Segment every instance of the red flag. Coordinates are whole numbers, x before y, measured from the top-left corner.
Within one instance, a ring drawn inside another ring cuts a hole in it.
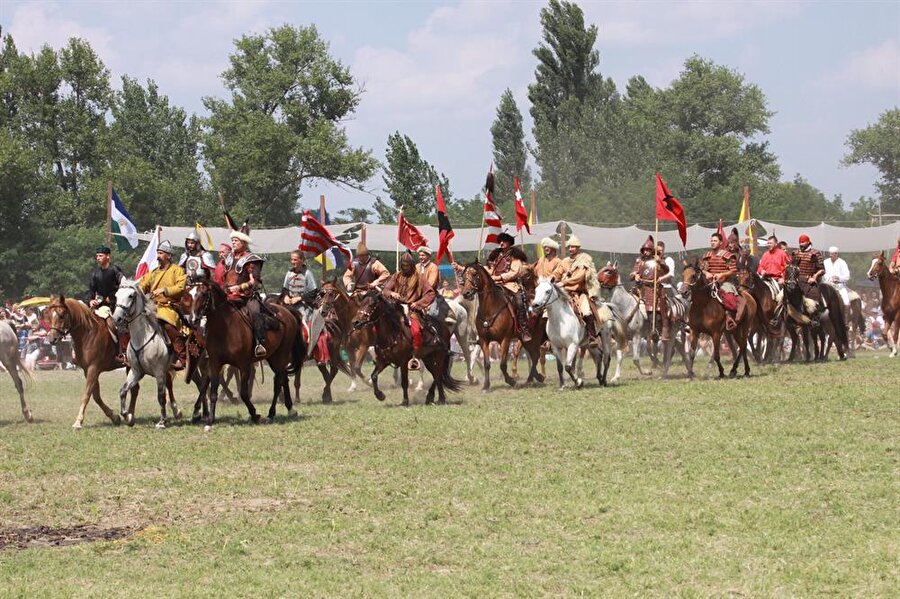
[[[494,185],[494,174],[489,170],[485,186],[484,223],[487,229],[487,235],[484,241],[485,246],[491,245],[494,246],[498,245],[498,236],[502,231],[502,223],[501,218],[493,201]]]
[[[428,239],[419,231],[415,225],[406,220],[401,209],[399,216],[398,231],[398,241],[405,247],[411,251],[416,252],[420,247],[428,245]]]
[[[660,174],[656,172],[656,218],[662,220],[667,220],[676,222],[678,227],[679,234],[683,244],[686,248],[687,231],[686,230],[686,221],[683,208],[679,201],[673,196],[661,178]]]
[[[298,248],[301,251],[308,257],[314,257],[319,255],[329,248],[336,247],[346,257],[348,264],[352,258],[349,249],[332,235],[325,226],[315,219],[309,211],[305,211],[301,219],[301,239]]]
[[[724,244],[727,238],[724,227],[722,219],[720,217],[717,229],[717,233],[721,236],[721,240],[723,244]]]
[[[454,232],[446,213],[445,205],[440,185],[437,185],[436,189],[437,211],[439,234],[439,246],[435,262],[439,264],[444,253],[450,254],[449,247],[449,242],[454,236]]]
[[[519,181],[517,177],[514,177],[515,191],[515,203],[516,227],[517,233],[524,226],[530,235],[530,226],[528,220],[528,215],[520,190]]]

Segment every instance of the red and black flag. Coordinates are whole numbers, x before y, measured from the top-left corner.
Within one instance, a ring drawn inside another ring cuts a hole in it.
[[[447,253],[452,262],[452,254],[449,249],[449,242],[454,236],[454,232],[446,213],[445,205],[440,186],[441,185],[437,185],[436,190],[437,210],[439,234],[439,246],[435,262],[439,264],[444,253]]]
[[[656,218],[662,220],[669,220],[677,223],[679,234],[683,244],[686,248],[687,231],[686,230],[686,221],[683,208],[679,201],[673,196],[662,179],[658,171],[656,174]]]

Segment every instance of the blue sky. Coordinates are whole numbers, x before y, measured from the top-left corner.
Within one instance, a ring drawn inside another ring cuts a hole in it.
[[[88,39],[117,80],[123,74],[155,81],[172,102],[202,115],[202,96],[225,96],[219,75],[225,69],[234,38],[283,24],[316,25],[336,56],[349,67],[365,89],[359,110],[347,126],[352,144],[372,148],[382,160],[388,134],[398,130],[412,137],[424,157],[449,176],[454,193],[468,198],[478,192],[491,157],[490,127],[500,95],[507,86],[513,90],[530,130],[526,92],[536,65],[531,52],[540,38],[539,12],[544,2],[121,2],[4,2],[0,3],[0,23],[24,51],[37,51],[44,43],[59,48],[71,35]],[[767,138],[779,159],[785,180],[799,173],[830,196],[841,193],[846,203],[874,193],[875,169],[839,166],[848,132],[874,122],[882,111],[900,105],[900,2],[681,2],[581,2],[588,21],[599,25],[600,72],[613,78],[621,90],[630,76],[641,73],[654,86],[665,86],[677,77],[684,60],[695,53],[738,70],[763,90],[774,113]],[[331,210],[371,204],[375,196],[321,185],[304,193],[301,203],[311,207],[324,192]],[[374,194],[383,194],[380,173],[368,185]]]

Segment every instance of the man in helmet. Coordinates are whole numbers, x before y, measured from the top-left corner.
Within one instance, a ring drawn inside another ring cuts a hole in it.
[[[559,266],[562,260],[558,257],[559,243],[548,237],[541,239],[541,245],[544,255],[534,264],[534,273],[536,278],[551,278]]]
[[[343,284],[348,292],[355,295],[364,293],[371,288],[381,288],[390,275],[388,270],[376,257],[370,257],[366,244],[361,242],[357,245],[356,256],[350,263],[343,276]]]
[[[591,337],[596,337],[599,330],[598,324],[599,316],[596,312],[596,307],[593,300],[599,294],[599,285],[594,264],[590,255],[581,251],[581,241],[574,233],[569,238],[567,244],[568,256],[562,260],[556,272],[555,277],[570,296],[576,311],[580,314]]]
[[[281,294],[281,299],[284,304],[302,314],[308,321],[312,314],[312,307],[307,300],[318,288],[312,270],[307,267],[304,253],[298,249],[292,252],[290,257],[291,267],[286,273]]]
[[[267,328],[264,314],[261,313],[261,304],[258,294],[258,288],[261,283],[261,270],[265,260],[261,257],[250,251],[252,241],[244,225],[240,230],[232,230],[231,237],[233,252],[225,257],[224,289],[230,302],[237,306],[246,308],[251,320],[255,343],[254,356],[258,358],[264,357],[268,354],[265,345]]]
[[[146,274],[139,280],[139,287],[145,294],[149,294],[157,306],[157,318],[165,331],[175,354],[175,361],[172,365],[172,369],[179,370],[184,369],[185,359],[185,339],[181,332],[181,323],[179,314],[175,309],[186,288],[186,276],[184,271],[179,265],[172,263],[173,248],[168,240],[163,240],[157,248],[158,267]]]
[[[670,320],[668,314],[667,295],[662,285],[661,277],[670,274],[668,265],[663,261],[659,259],[653,237],[649,236],[640,249],[640,255],[637,259],[630,276],[637,284],[638,296],[648,312],[656,312],[651,318],[651,322],[659,326],[661,331],[660,340],[665,344],[670,340]]]
[[[721,247],[723,241],[719,232],[714,232],[710,239],[710,250],[700,259],[701,267],[705,277],[718,287],[716,297],[720,302],[725,310],[726,318],[726,329],[730,331],[734,329],[743,316],[746,304],[745,299],[738,292],[733,280],[737,272],[737,256],[725,248]],[[736,229],[733,233],[737,236]]]
[[[816,302],[820,312],[824,310],[821,303],[821,293],[817,285],[825,273],[822,254],[816,249],[812,247],[810,237],[803,233],[799,238],[799,249],[795,250],[792,257],[799,269],[799,276],[798,283],[804,295]]]
[[[823,263],[825,272],[823,280],[836,288],[845,306],[849,306],[850,302],[849,290],[847,284],[850,278],[849,268],[847,264],[839,255],[838,248],[832,245],[829,249],[829,258],[825,259]]]
[[[491,270],[491,278],[513,294],[516,311],[517,326],[522,341],[527,343],[532,339],[527,320],[527,310],[528,300],[520,278],[524,273],[523,267],[527,264],[527,257],[521,249],[515,246],[515,238],[504,231],[497,236],[500,247],[492,251],[488,258],[488,263],[492,265]]]
[[[436,294],[434,287],[428,283],[424,275],[417,271],[414,258],[408,251],[401,255],[398,272],[390,276],[384,285],[383,292],[384,297],[398,302],[408,307],[410,326],[413,338],[414,349],[421,347],[421,327],[428,324],[422,317],[434,301]]]
[[[209,278],[215,270],[216,263],[211,253],[203,249],[200,238],[195,228],[188,235],[185,239],[185,249],[180,258],[178,264],[181,268],[185,270],[188,280],[192,281],[199,278]],[[189,261],[192,257],[197,259]]]
[[[93,269],[90,276],[89,287],[86,298],[90,307],[96,315],[105,321],[109,330],[113,337],[119,340],[120,351],[116,358],[120,363],[124,363],[124,354],[127,335],[119,335],[115,324],[112,318],[112,312],[115,308],[116,294],[121,281],[126,276],[118,266],[111,263],[111,249],[104,245],[96,248],[95,257],[97,267]]]

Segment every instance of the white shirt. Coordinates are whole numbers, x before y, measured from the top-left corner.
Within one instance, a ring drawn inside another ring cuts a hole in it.
[[[836,284],[846,284],[850,277],[849,269],[845,261],[840,257],[833,261],[830,257],[824,260],[824,267],[825,271],[824,280],[829,283]]]
[[[671,281],[675,280],[675,263],[673,258],[669,256],[664,256],[663,260],[668,268],[669,272],[673,277],[663,284],[663,288],[672,288]]]

